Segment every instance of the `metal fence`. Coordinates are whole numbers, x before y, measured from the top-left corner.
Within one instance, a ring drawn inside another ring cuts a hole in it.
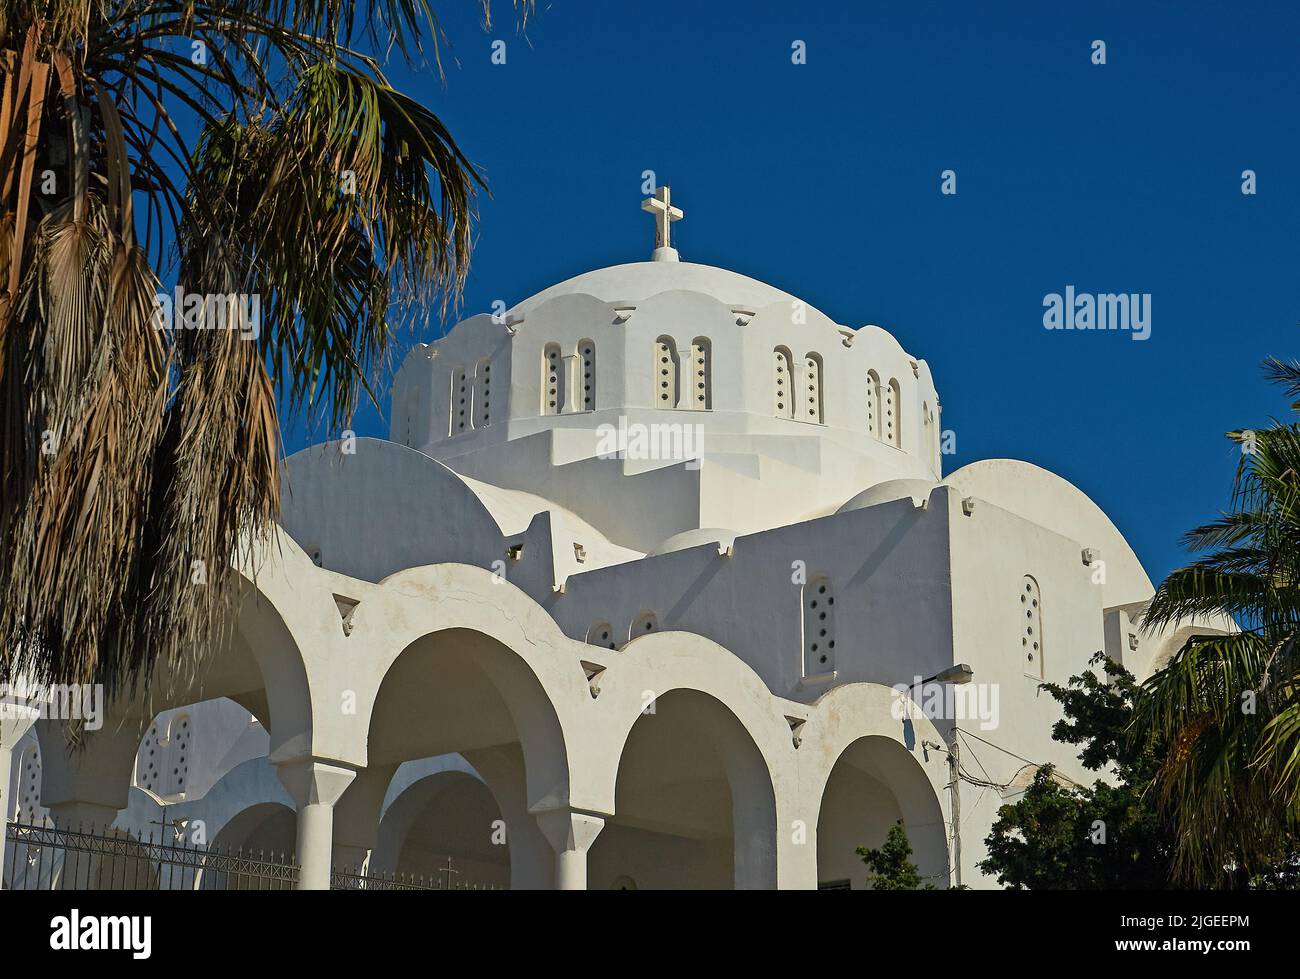
[[[298,868],[289,855],[195,844],[170,827],[161,827],[157,841],[152,834],[142,840],[123,830],[63,829],[41,823],[7,822],[3,874],[6,887],[15,890],[291,890],[297,884]],[[341,869],[331,872],[330,887],[336,890],[497,890],[497,885],[467,880],[448,856],[444,865],[426,876]]]
[[[71,831],[37,823],[8,822],[6,829],[4,879],[11,890],[290,890],[296,885],[298,867],[284,854],[225,849],[196,844],[162,830],[156,841],[152,834],[142,840],[120,829],[97,832],[83,827]]]
[[[332,890],[499,890],[497,885],[466,880],[454,866],[451,858],[447,858],[445,867],[426,875],[410,875],[395,873],[378,873],[336,869],[331,873],[330,886]]]

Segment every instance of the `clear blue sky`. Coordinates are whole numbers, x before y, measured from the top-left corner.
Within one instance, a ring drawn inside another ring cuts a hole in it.
[[[1226,504],[1236,457],[1223,432],[1287,414],[1284,400],[1257,371],[1265,355],[1297,357],[1300,306],[1300,13],[1292,3],[826,3],[545,1],[522,37],[507,6],[498,2],[493,30],[484,32],[470,2],[436,3],[455,49],[444,86],[433,71],[392,73],[396,81],[439,113],[490,181],[462,314],[484,311],[498,297],[511,304],[582,270],[649,257],[652,222],[639,211],[641,172],[652,168],[687,214],[674,230],[684,260],[729,267],[795,293],[845,325],[880,324],[930,364],[958,453],[945,459],[945,472],[980,458],[1015,456],[1057,472],[1091,495],[1127,536],[1155,581],[1184,560],[1179,535]],[[1043,297],[1070,284],[1080,291],[1151,293],[1152,337],[1043,330]],[[359,434],[387,435],[387,422],[368,407],[354,423]],[[940,172],[956,170],[958,195],[940,195]],[[1242,170],[1258,173],[1258,195],[1241,194]],[[309,435],[289,422],[287,450],[305,445]],[[1106,41],[1107,65],[1090,63],[1092,40]],[[506,65],[489,62],[493,39],[506,40]],[[807,44],[807,65],[790,63],[795,39]]]

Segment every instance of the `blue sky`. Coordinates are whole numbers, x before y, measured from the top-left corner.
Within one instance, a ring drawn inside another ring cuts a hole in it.
[[[1017,457],[1045,467],[1077,484],[1112,516],[1156,581],[1184,560],[1179,535],[1226,503],[1236,457],[1223,432],[1286,415],[1285,400],[1262,380],[1257,365],[1268,354],[1295,358],[1300,327],[1300,11],[1290,3],[825,3],[544,1],[524,36],[501,3],[486,33],[469,2],[442,3],[439,11],[454,47],[444,85],[432,70],[393,70],[394,80],[441,115],[489,181],[462,315],[517,301],[582,270],[649,257],[653,228],[640,209],[642,171],[652,168],[687,214],[673,229],[684,260],[732,268],[791,291],[849,326],[878,323],[930,364],[958,451],[945,459],[945,472],[982,457]],[[1152,337],[1137,343],[1126,333],[1048,332],[1042,326],[1044,296],[1071,285],[1081,292],[1151,293]],[[385,418],[367,407],[353,425],[360,434],[387,435]],[[325,436],[286,419],[287,451]],[[957,172],[957,195],[940,194],[940,172]],[[1245,168],[1257,172],[1258,194],[1240,193]],[[1090,63],[1093,40],[1105,40],[1107,64]],[[793,41],[806,41],[807,64],[791,64]],[[489,61],[494,39],[506,41],[506,64]]]

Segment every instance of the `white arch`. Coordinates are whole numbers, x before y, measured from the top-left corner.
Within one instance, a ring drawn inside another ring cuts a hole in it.
[[[529,805],[537,809],[573,804],[597,812],[600,804],[575,783],[588,767],[583,757],[598,750],[587,737],[575,737],[591,699],[581,661],[591,647],[565,636],[551,617],[518,588],[485,569],[449,564],[408,569],[364,590],[356,608],[345,662],[322,663],[312,688],[335,691],[320,701],[331,706],[338,696],[349,696],[356,709],[350,714],[326,707],[318,714],[313,751],[317,756],[342,759],[361,768],[369,762],[368,740],[381,687],[411,648],[424,640],[416,653],[432,662],[453,643],[474,643],[476,666],[486,672],[508,709],[526,755]],[[586,797],[582,803],[573,798],[575,792]]]
[[[496,811],[493,819],[500,819],[502,806],[489,785],[475,773],[449,768],[427,774],[405,787],[386,807],[379,825],[376,845],[370,863],[371,871],[383,874],[401,872],[401,858],[413,830],[431,807],[440,805],[440,797],[451,791],[471,785],[479,787],[491,799]],[[494,828],[489,821],[482,826],[483,841],[490,843]],[[510,856],[510,839],[504,836],[503,855]]]
[[[597,407],[596,346],[594,339],[584,338],[577,343],[578,367],[582,374],[579,386],[581,398],[575,410],[582,411],[594,411]]]
[[[597,760],[601,766],[597,779],[603,794],[611,798],[609,812],[617,814],[614,805],[620,766],[629,735],[649,703],[677,692],[694,692],[711,698],[736,724],[735,734],[742,732],[764,776],[760,779],[740,761],[744,746],[723,724],[714,724],[700,736],[725,739],[724,756],[733,793],[733,814],[740,820],[734,828],[738,846],[736,873],[738,886],[782,887],[783,874],[793,879],[793,870],[783,870],[783,862],[789,862],[788,835],[780,830],[794,787],[794,750],[789,728],[776,701],[759,676],[737,656],[711,640],[690,632],[661,632],[643,636],[625,646],[621,657],[602,674],[597,705],[608,719],[602,730],[612,750]]]
[[[678,406],[680,397],[680,363],[675,340],[666,334],[656,337],[654,350],[652,406],[658,408],[674,408]]]
[[[886,686],[869,683],[849,683],[833,688],[816,701],[811,715],[801,730],[802,737],[799,797],[801,817],[811,831],[810,849],[816,854],[816,829],[826,788],[836,764],[854,744],[866,738],[881,738],[895,743],[903,754],[895,756],[901,769],[919,777],[898,777],[902,795],[895,789],[909,833],[915,843],[924,836],[938,834],[946,840],[947,832],[945,827],[947,771],[946,754],[925,745],[944,745],[946,741],[931,721],[913,703],[906,717],[898,717],[898,693]],[[945,842],[942,855],[931,853],[928,863],[918,847],[918,865],[923,876],[945,879],[950,873],[951,860]],[[804,878],[801,886],[815,886],[817,880]]]

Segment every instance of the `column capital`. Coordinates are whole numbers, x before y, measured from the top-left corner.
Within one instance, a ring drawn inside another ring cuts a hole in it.
[[[356,769],[341,764],[310,758],[279,763],[276,767],[278,777],[300,810],[311,805],[334,806],[357,775]]]
[[[605,819],[598,815],[563,808],[534,813],[536,821],[543,834],[557,854],[576,851],[585,853],[604,827]]]
[[[41,781],[41,804],[52,810],[62,805],[68,808],[79,803],[120,811],[129,807],[132,775],[140,745],[140,731],[134,724],[88,731],[75,747],[66,722],[48,718],[37,721],[37,730],[41,737],[42,776]]]

